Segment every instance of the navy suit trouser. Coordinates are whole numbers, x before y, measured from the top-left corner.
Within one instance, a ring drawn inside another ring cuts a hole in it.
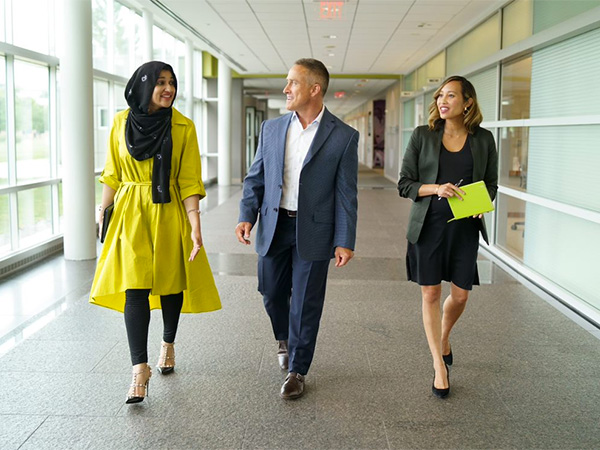
[[[288,340],[289,364],[289,371],[305,375],[308,371],[313,358],[325,295],[329,260],[315,261],[306,261],[299,256],[296,240],[296,219],[280,213],[272,244],[267,254],[258,258],[258,290],[262,294],[266,311],[270,318],[276,340]]]

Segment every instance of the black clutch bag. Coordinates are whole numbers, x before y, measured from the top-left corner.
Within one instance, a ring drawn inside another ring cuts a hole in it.
[[[103,213],[103,220],[101,233],[100,242],[103,243],[105,239],[109,224],[113,211],[114,207],[114,203],[106,207]]]

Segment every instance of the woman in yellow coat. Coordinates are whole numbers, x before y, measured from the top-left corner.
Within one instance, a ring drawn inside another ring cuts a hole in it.
[[[110,219],[103,248],[98,263],[90,295],[90,303],[124,312],[125,321],[133,368],[133,380],[127,395],[127,403],[141,402],[145,397],[152,370],[148,364],[147,343],[151,309],[162,308],[164,327],[163,340],[157,369],[164,375],[174,369],[174,341],[180,313],[199,313],[221,309],[220,300],[202,242],[199,200],[205,196],[196,131],[193,122],[171,107],[177,93],[177,80],[171,65],[155,61],[142,65],[135,72],[126,86],[125,97],[130,108],[116,115],[110,137],[107,159],[100,181],[104,184],[100,212],[100,230],[105,209],[114,202],[114,210]]]

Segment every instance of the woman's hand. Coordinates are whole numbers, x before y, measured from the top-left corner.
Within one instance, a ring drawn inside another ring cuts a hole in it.
[[[457,197],[462,201],[463,197],[466,193],[461,189],[457,186],[451,183],[445,183],[438,186],[435,193],[438,197],[438,199],[444,198]]]
[[[195,258],[199,252],[203,245],[203,242],[201,233],[200,229],[194,230],[193,228],[191,235],[193,246],[189,259],[190,262],[194,261]]]

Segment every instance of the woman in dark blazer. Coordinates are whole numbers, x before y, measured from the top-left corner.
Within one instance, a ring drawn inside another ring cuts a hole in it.
[[[452,75],[435,92],[429,110],[428,125],[417,127],[412,134],[404,156],[398,187],[400,196],[413,200],[407,233],[408,245],[406,260],[408,279],[421,285],[423,318],[428,344],[433,358],[434,374],[432,393],[442,399],[450,393],[448,366],[453,362],[449,338],[450,332],[464,310],[472,286],[479,284],[476,261],[479,244],[479,232],[487,243],[488,237],[482,215],[451,222],[447,221],[453,217],[447,199],[455,196],[461,198],[464,193],[459,186],[483,180],[492,199],[496,198],[498,158],[492,133],[478,126],[483,118],[478,104],[474,87],[466,78]],[[451,290],[441,309],[441,280],[450,281]]]

